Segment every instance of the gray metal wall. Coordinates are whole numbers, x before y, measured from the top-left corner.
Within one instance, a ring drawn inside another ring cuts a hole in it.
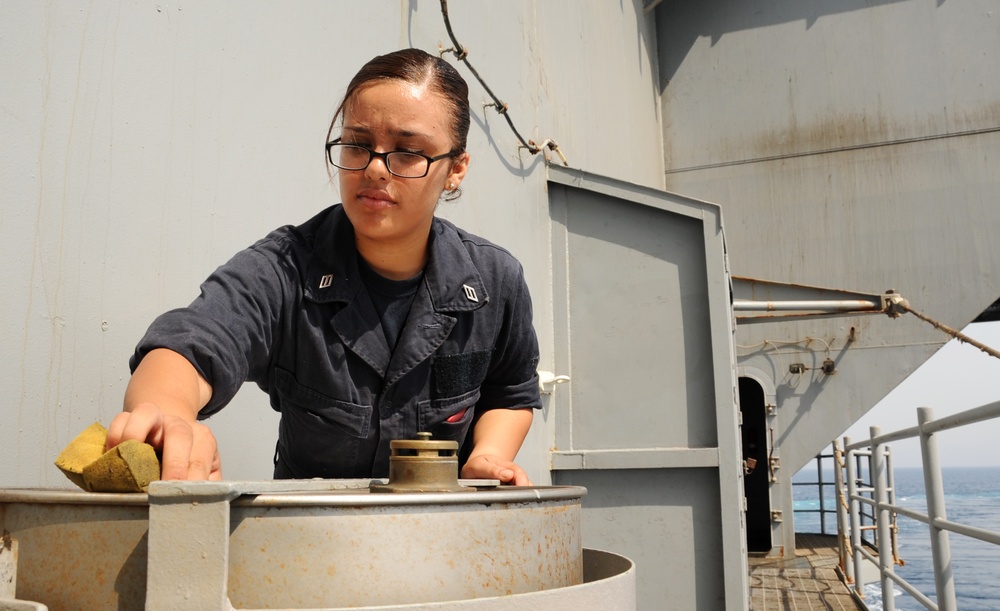
[[[702,3],[663,3],[656,9],[667,189],[720,203],[726,218],[727,238],[733,275],[874,293],[895,288],[918,310],[959,329],[1000,295],[1000,80],[1000,26],[995,2],[781,0],[767,3],[716,0]],[[766,378],[765,391],[776,397],[775,449],[782,465],[772,492],[773,509],[784,509],[784,538],[774,544],[791,544],[791,476],[950,338],[915,318],[857,317],[738,326],[736,338],[739,364],[756,377]],[[791,362],[817,367],[828,357],[837,363],[832,377],[811,369],[801,376],[788,373]]]
[[[741,518],[743,492],[739,453],[731,315],[722,218],[717,205],[574,171],[552,168],[549,188],[553,220],[553,280],[556,333],[556,365],[573,377],[567,389],[558,391],[553,403],[556,431],[552,455],[553,481],[586,486],[583,532],[588,545],[634,558],[637,565],[638,603],[644,609],[696,609],[747,608],[747,566]]]
[[[309,1],[292,3],[234,2],[4,2],[0,8],[0,123],[4,146],[0,147],[0,259],[3,365],[0,369],[0,431],[0,487],[69,485],[51,463],[60,449],[91,421],[108,422],[120,408],[131,348],[157,313],[190,302],[204,276],[234,253],[281,224],[300,222],[338,199],[322,161],[326,126],[350,76],[370,56],[411,45],[433,52],[450,45],[438,2]],[[510,108],[510,115],[526,138],[557,141],[572,165],[640,184],[661,185],[663,167],[652,16],[643,14],[641,4],[567,1],[452,2],[449,11],[456,35],[469,48],[473,65]],[[457,66],[470,82],[474,116],[469,145],[474,160],[459,202],[441,204],[440,214],[511,249],[523,262],[534,301],[544,369],[554,370],[549,208],[543,160],[518,149],[514,136],[465,66]],[[269,478],[277,418],[256,386],[247,388],[211,423],[220,440],[227,479]],[[547,483],[551,423],[540,415],[521,456],[535,482]]]

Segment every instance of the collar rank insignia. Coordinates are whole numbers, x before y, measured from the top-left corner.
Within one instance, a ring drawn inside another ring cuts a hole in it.
[[[319,288],[322,289],[330,287],[332,284],[333,276],[332,274],[328,274],[322,276],[319,283]]]
[[[462,287],[463,290],[467,299],[473,302],[479,302],[479,300],[475,289],[467,284],[463,284]]]

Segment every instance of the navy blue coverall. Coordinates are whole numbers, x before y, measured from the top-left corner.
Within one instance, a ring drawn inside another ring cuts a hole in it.
[[[167,312],[154,320],[129,362],[133,372],[144,355],[155,348],[168,348],[185,356],[213,388],[212,398],[198,416],[205,419],[227,405],[244,381],[252,381],[269,394],[271,406],[281,413],[274,477],[323,478],[384,477],[388,474],[389,440],[413,438],[418,431],[430,431],[434,438],[465,442],[475,415],[494,408],[537,408],[541,406],[536,369],[539,357],[530,299],[520,264],[508,251],[435,217],[430,233],[428,262],[395,349],[390,351],[377,311],[359,275],[353,228],[340,204],[325,210],[299,227],[284,226],[234,257],[204,281],[199,297],[188,307]],[[466,410],[455,423],[445,420]]]

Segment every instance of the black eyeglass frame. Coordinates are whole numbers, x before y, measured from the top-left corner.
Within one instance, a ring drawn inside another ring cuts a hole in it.
[[[361,171],[367,169],[374,158],[381,158],[388,172],[394,176],[401,178],[425,178],[429,172],[432,163],[440,160],[459,155],[462,151],[454,150],[434,157],[410,151],[398,150],[378,152],[364,145],[345,143],[339,138],[326,143],[327,160],[330,164],[339,169],[349,171]],[[392,170],[388,155],[402,154],[424,158],[427,162],[423,174],[415,176],[400,175]],[[333,160],[332,149],[336,146],[349,146],[364,150],[370,155],[368,160],[361,168],[345,168]]]

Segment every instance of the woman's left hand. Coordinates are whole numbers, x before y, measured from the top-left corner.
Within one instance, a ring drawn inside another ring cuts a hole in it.
[[[507,484],[520,485],[532,485],[525,471],[511,460],[516,456],[533,420],[533,410],[529,408],[523,409],[506,409],[501,408],[488,410],[478,416],[472,432],[473,445],[468,459],[461,471],[461,477],[468,479],[495,479]]]
[[[469,479],[497,479],[502,483],[520,486],[528,486],[532,485],[524,469],[513,462],[494,455],[478,455],[470,457],[461,472],[462,478]]]

